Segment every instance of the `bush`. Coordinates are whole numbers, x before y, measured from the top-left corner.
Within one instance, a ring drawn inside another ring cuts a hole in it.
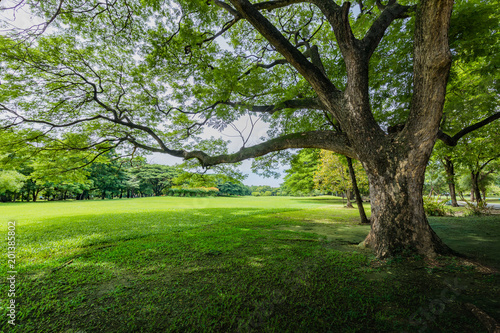
[[[254,196],[259,196],[262,194],[259,192],[252,192],[251,195]]]
[[[491,214],[491,210],[487,206],[487,205],[486,201],[481,201],[477,204],[470,202],[466,201],[466,205],[465,208],[466,210],[464,216],[478,216],[489,215]]]
[[[436,199],[428,197],[424,197],[424,209],[427,216],[447,216],[452,215],[452,210],[446,207],[444,201],[439,201],[438,197],[437,199]]]
[[[166,195],[178,197],[178,196],[185,197],[198,197],[215,196],[217,195],[219,191],[217,188],[212,187],[206,188],[207,187],[203,187],[199,188],[170,188],[167,192],[166,190]]]

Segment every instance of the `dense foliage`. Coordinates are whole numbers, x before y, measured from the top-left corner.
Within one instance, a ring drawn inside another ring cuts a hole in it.
[[[315,192],[314,174],[316,171],[320,162],[320,150],[316,149],[302,149],[290,160],[290,168],[285,171],[286,175],[284,178],[284,187],[289,194],[296,195],[304,195],[317,194],[320,192]]]
[[[353,190],[353,185],[350,177],[346,157],[327,151],[321,151],[320,156],[320,163],[314,174],[314,180],[315,188],[328,192],[345,193],[348,198],[350,197]],[[362,166],[359,162],[355,162],[354,167],[358,186],[364,194],[369,194],[367,176]]]
[[[109,156],[105,159],[101,157],[101,162],[95,162],[78,170],[79,175],[78,179],[65,178],[65,173],[61,172],[56,178],[38,177],[39,170],[35,169],[36,161],[27,165],[23,169],[15,170],[4,169],[0,169],[0,201],[35,201],[39,199],[52,200],[107,198],[138,197],[168,195],[177,196],[250,195],[250,189],[239,181],[228,176],[212,175],[202,175],[185,172],[177,166],[170,166],[146,163],[143,159],[125,160]]]
[[[448,216],[452,214],[452,210],[445,205],[446,200],[440,200],[439,198],[435,198],[429,197],[425,196],[427,197],[424,197],[424,206],[425,212],[427,216]]]

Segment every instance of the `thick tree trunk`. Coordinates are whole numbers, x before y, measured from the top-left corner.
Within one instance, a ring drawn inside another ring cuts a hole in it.
[[[430,226],[424,213],[422,193],[426,167],[436,140],[441,120],[451,59],[447,33],[454,0],[422,0],[417,7],[414,38],[414,61],[413,94],[409,116],[401,131],[375,139],[379,146],[373,145],[367,149],[362,149],[372,143],[375,134],[358,135],[356,127],[356,118],[351,115],[356,113],[350,112],[349,140],[355,144],[360,158],[369,177],[372,209],[371,222],[371,230],[364,243],[373,248],[378,257],[382,258],[405,253],[418,253],[427,257],[433,257],[439,254],[449,254],[454,252],[443,243]]]
[[[366,167],[370,184],[370,193],[372,209],[371,222],[371,231],[363,243],[367,246],[372,247],[379,258],[383,258],[406,253],[418,253],[426,257],[433,257],[439,254],[450,254],[455,253],[444,244],[431,228],[424,212],[422,195],[426,163],[428,159],[424,156],[410,153],[384,165],[379,165],[378,171]]]
[[[413,91],[410,109],[402,130],[392,134],[387,133],[377,122],[371,109],[369,81],[369,61],[391,21],[407,10],[392,0],[377,21],[369,30],[362,40],[356,38],[349,24],[349,2],[344,2],[342,6],[336,5],[334,1],[313,1],[320,9],[331,24],[346,67],[347,79],[345,90],[340,92],[316,65],[309,62],[249,1],[229,0],[235,9],[266,38],[311,85],[323,106],[335,119],[346,136],[352,151],[343,154],[360,159],[368,174],[372,207],[371,230],[365,241],[366,245],[373,247],[378,257],[385,257],[409,251],[431,257],[437,254],[451,252],[429,226],[423,207],[422,193],[425,169],[437,137],[441,120],[446,91],[446,85],[451,63],[451,54],[448,43],[448,32],[453,0],[420,0],[416,6],[413,55]],[[220,163],[240,160],[248,150],[244,150],[232,155],[233,160],[222,154],[216,161]],[[207,165],[215,164],[201,153],[183,155],[187,159],[196,157]],[[316,147],[303,140],[301,146]],[[342,153],[340,148],[332,146],[331,150]],[[287,148],[291,148],[294,141],[288,141]],[[252,157],[257,156],[260,152],[253,150]]]
[[[346,156],[348,165],[351,180],[355,197],[356,203],[358,207],[359,213],[360,213],[361,223],[366,224],[370,223],[365,213],[362,200],[357,183],[357,181],[356,177],[352,163],[352,159]]]

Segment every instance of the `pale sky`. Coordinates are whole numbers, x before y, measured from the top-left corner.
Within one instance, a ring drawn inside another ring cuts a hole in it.
[[[274,187],[278,187],[283,182],[284,170],[277,170],[281,175],[281,177],[277,179],[273,178],[264,178],[252,172],[251,167],[251,160],[245,160],[239,168],[240,171],[249,176],[242,182],[246,185],[268,185]],[[203,136],[207,138],[214,137],[232,141],[229,147],[229,152],[236,152],[242,147],[242,139],[238,137],[234,137],[238,133],[229,126],[222,133],[217,130],[210,128],[205,129]],[[183,162],[181,158],[174,157],[168,154],[154,153],[146,157],[149,163],[170,165],[179,164]],[[262,122],[257,122],[251,134],[251,136],[245,146],[248,147],[262,142],[257,138],[267,137],[268,125]],[[243,133],[245,140],[250,132],[250,127],[246,118],[242,117],[233,124]]]
[[[279,187],[283,180],[283,170],[280,170],[281,176],[279,179],[271,178],[265,178],[258,175],[252,172],[251,167],[251,160],[245,160],[238,170],[249,176],[242,182],[246,185],[268,185],[272,187]],[[146,157],[148,162],[154,164],[173,165],[182,163],[182,159],[165,154],[158,153],[154,153]]]

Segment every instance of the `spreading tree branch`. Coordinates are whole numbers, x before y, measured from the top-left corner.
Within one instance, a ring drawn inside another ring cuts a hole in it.
[[[345,61],[349,61],[353,54],[360,52],[360,42],[353,34],[349,20],[349,16],[350,2],[346,2],[341,6],[330,0],[312,0],[311,2],[315,4],[320,9],[327,19],[332,27],[340,49],[344,57]]]
[[[388,5],[389,6],[390,6],[396,3],[398,1],[396,0],[389,0],[387,5],[382,4],[381,0],[376,0],[376,4],[379,10],[382,11],[386,9]]]
[[[362,46],[369,59],[373,53],[385,34],[386,30],[394,20],[401,18],[407,18],[411,10],[415,10],[415,6],[404,6],[399,4],[395,1],[390,1],[388,5],[381,9],[382,12],[372,25],[366,34],[362,41]]]
[[[255,112],[264,113],[268,113],[272,114],[278,111],[285,109],[318,109],[323,111],[324,107],[321,103],[318,98],[304,98],[300,99],[292,100],[287,100],[277,104],[271,105],[262,105],[258,106],[254,105],[249,105],[245,103],[241,102],[237,102],[225,101],[218,102],[218,104],[228,105],[234,107],[245,107],[248,111]]]
[[[354,158],[358,157],[349,144],[345,134],[332,131],[312,131],[286,135],[266,141],[257,145],[240,149],[237,153],[211,156],[202,151],[165,150],[161,148],[150,146],[140,142],[132,136],[128,135],[125,139],[135,146],[142,149],[154,152],[164,153],[187,160],[192,159],[197,159],[203,167],[207,167],[227,163],[236,163],[251,158],[262,156],[269,153],[294,148],[318,148],[333,151]]]
[[[438,132],[438,138],[442,141],[447,145],[452,146],[456,146],[461,138],[466,135],[500,118],[500,112],[496,112],[496,113],[486,118],[481,121],[467,127],[461,130],[453,136],[448,135],[440,130]]]
[[[351,157],[356,158],[356,154],[350,146],[348,142],[347,138],[344,134],[331,131],[312,131],[285,135],[248,148],[243,148],[239,151],[235,153],[212,156],[200,151],[183,152],[183,156],[186,160],[195,158],[199,160],[204,167],[225,163],[234,163],[253,158],[265,155],[269,153],[294,148],[319,148],[334,151]]]
[[[309,2],[311,2],[307,0],[277,0],[273,1],[267,1],[254,4],[255,8],[259,10],[265,10],[270,11],[274,9],[282,8],[293,4]]]
[[[247,0],[231,0],[231,2],[241,15],[275,47],[278,52],[282,54],[287,61],[310,83],[315,90],[328,91],[331,98],[337,100],[341,97],[341,93],[327,77],[323,73],[319,68],[307,60],[307,58],[281,34],[275,26],[261,14],[258,8],[253,5]],[[332,105],[332,109],[339,107],[336,105]],[[325,102],[331,103],[331,100],[325,100]]]

